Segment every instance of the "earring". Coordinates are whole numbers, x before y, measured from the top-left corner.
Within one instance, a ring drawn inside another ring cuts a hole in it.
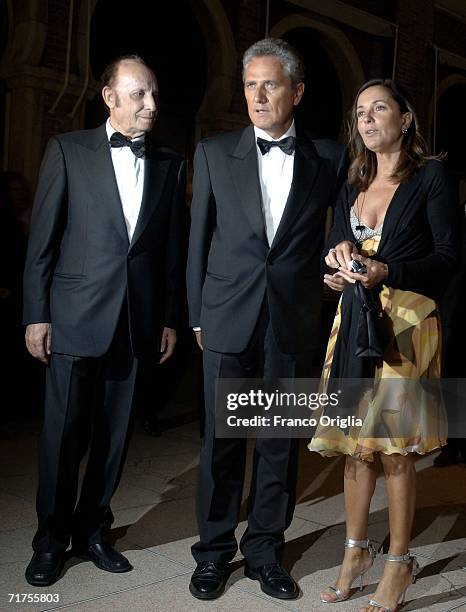
[[[405,127],[403,128],[402,129],[402,133],[405,134],[406,134],[408,130],[409,129]]]

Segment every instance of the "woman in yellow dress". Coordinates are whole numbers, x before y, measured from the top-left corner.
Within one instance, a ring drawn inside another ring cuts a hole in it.
[[[328,345],[322,378],[323,391],[342,379],[361,380],[361,390],[353,406],[345,405],[344,390],[339,401],[345,411],[359,420],[347,429],[323,424],[318,427],[308,448],[325,456],[346,455],[344,486],[346,517],[345,554],[336,583],[321,593],[321,602],[334,603],[349,598],[352,583],[372,566],[375,552],[367,535],[369,509],[376,482],[375,457],[380,458],[386,481],[388,496],[390,543],[383,574],[374,596],[362,610],[366,612],[395,611],[417,573],[418,563],[408,549],[415,506],[415,455],[428,453],[446,443],[446,419],[439,396],[428,385],[440,377],[440,324],[436,300],[458,263],[458,240],[455,205],[442,162],[428,155],[413,109],[392,80],[375,79],[364,84],[358,92],[351,114],[349,149],[352,161],[347,182],[340,194],[325,260],[331,271],[323,280],[331,288],[342,293]]]

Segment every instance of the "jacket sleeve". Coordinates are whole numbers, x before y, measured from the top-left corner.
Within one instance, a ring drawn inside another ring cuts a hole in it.
[[[31,323],[50,322],[50,288],[54,270],[66,221],[67,209],[67,179],[65,162],[63,153],[60,143],[57,138],[52,138],[48,143],[40,171],[37,190],[35,195],[32,213],[31,224],[24,275],[24,296],[23,323],[26,325]]]
[[[198,327],[200,322],[202,299],[202,290],[205,280],[209,250],[216,221],[215,204],[206,152],[203,143],[199,143],[196,149],[194,160],[193,197],[191,208],[191,225],[188,254],[187,277],[188,302],[189,310],[189,323],[191,327]]]
[[[391,287],[434,295],[438,294],[444,282],[448,280],[459,264],[459,238],[458,207],[455,202],[450,183],[442,163],[436,162],[431,162],[426,170],[426,176],[425,180],[426,214],[432,238],[433,247],[429,255],[411,260],[399,261],[385,260],[389,269],[388,277],[385,284]]]
[[[168,232],[165,278],[166,289],[164,326],[176,329],[181,325],[186,315],[186,300],[185,277],[186,264],[187,230],[188,225],[186,199],[186,163],[183,159],[179,168],[173,194]]]
[[[336,205],[334,209],[334,213],[332,226],[324,246],[321,261],[321,268],[322,274],[328,273],[330,269],[325,262],[325,257],[330,249],[344,240],[349,240],[355,243],[355,239],[350,230],[349,223],[349,205],[348,201],[349,195],[349,187],[346,182],[341,189],[338,196]]]

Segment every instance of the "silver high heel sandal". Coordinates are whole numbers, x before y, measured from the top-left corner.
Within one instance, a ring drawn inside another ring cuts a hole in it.
[[[366,572],[372,567],[374,560],[377,556],[377,552],[369,539],[361,540],[356,540],[349,538],[345,540],[344,549],[355,548],[367,549],[372,560],[372,562],[370,566],[355,576],[353,581],[359,578],[360,580],[359,590],[363,590],[363,578]],[[335,599],[329,600],[324,600],[321,596],[321,603],[336,603],[344,601],[350,597],[351,591],[351,586],[347,593],[333,586],[330,586],[326,588],[335,595]]]
[[[401,595],[396,608],[389,608],[380,604],[373,599],[369,600],[368,605],[375,607],[383,612],[395,612],[398,610],[398,606],[404,604],[407,590],[412,584],[416,582],[417,575],[420,570],[420,568],[416,558],[409,550],[405,555],[395,555],[388,553],[386,557],[386,561],[408,564],[412,563],[412,568],[411,573],[412,581],[406,588]]]

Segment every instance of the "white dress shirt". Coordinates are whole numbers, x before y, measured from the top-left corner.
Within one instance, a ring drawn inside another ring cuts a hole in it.
[[[294,153],[288,156],[277,146],[272,147],[264,156],[257,145],[257,137],[271,141],[275,140],[263,130],[254,126],[258,159],[259,176],[262,195],[262,207],[269,246],[272,244],[276,231],[281,220],[292,183],[294,163]],[[297,137],[294,120],[289,129],[278,140],[290,136]]]
[[[110,147],[112,160],[116,178],[119,193],[122,205],[129,241],[131,241],[138,218],[141,206],[142,200],[144,181],[144,159],[136,157],[128,146],[122,147]],[[109,141],[113,133],[117,131],[112,126],[107,119],[106,128]],[[144,137],[140,137],[132,140],[138,140]]]

